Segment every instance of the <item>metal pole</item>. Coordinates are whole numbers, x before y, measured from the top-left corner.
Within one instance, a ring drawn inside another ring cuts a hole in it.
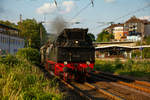
[[[40,44],[42,47],[42,28],[41,30],[42,21],[40,24]]]
[[[143,52],[142,44],[143,38],[143,34],[141,34],[141,60],[143,57],[142,58],[143,53],[142,50]]]

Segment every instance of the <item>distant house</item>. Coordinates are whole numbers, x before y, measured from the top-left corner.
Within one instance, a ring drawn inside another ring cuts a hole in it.
[[[148,32],[150,27],[148,23],[149,23],[148,20],[142,20],[134,16],[132,17],[128,20],[125,22],[125,26],[128,27],[128,31],[129,33],[127,37],[127,40],[132,41],[140,41],[142,37],[143,37],[149,34]]]
[[[132,41],[134,42],[139,41],[145,36],[146,36],[150,35],[150,22],[147,20],[143,20],[138,18],[134,16],[132,17],[124,23],[122,24],[118,23],[120,24],[113,24],[103,30],[113,34],[114,36],[114,40],[117,41]]]
[[[108,27],[103,30],[106,31],[111,34],[113,34],[114,28],[115,27],[119,25],[120,24],[113,24]]]
[[[118,24],[118,26],[115,26],[113,32],[115,41],[126,41],[126,40],[128,33],[128,28],[123,26],[125,25],[123,24]]]
[[[9,26],[2,24],[0,24],[0,55],[4,55],[9,53],[11,54],[15,54],[18,50],[20,48],[24,48],[25,44],[25,42],[24,38],[21,37],[19,33],[19,30],[15,28],[13,28]]]

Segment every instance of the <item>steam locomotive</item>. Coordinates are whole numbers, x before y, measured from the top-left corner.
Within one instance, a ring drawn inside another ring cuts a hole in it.
[[[86,80],[86,76],[88,71],[92,71],[94,66],[95,58],[95,50],[93,44],[92,46],[92,41],[88,34],[87,35],[88,29],[75,28],[71,29],[67,28],[62,31],[52,43],[48,43],[41,48],[41,63],[42,61],[45,65],[45,69],[51,73],[62,78],[66,81],[73,80],[84,81]]]

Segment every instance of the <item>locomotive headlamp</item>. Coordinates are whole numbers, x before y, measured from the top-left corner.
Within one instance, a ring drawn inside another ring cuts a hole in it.
[[[76,45],[78,42],[79,41],[75,41]]]
[[[67,65],[68,64],[67,61],[64,61],[64,65]]]
[[[90,63],[90,61],[87,61],[86,64],[89,65]]]

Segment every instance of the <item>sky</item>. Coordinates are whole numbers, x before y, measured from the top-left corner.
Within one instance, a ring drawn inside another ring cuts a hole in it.
[[[55,0],[0,0],[0,20],[8,20],[12,22],[17,23],[20,19],[20,14],[22,14],[22,18],[25,19],[29,18],[30,19],[35,18],[38,22],[45,21],[44,25],[49,33],[51,33],[51,21],[52,21],[58,16],[62,16],[65,21],[69,23],[69,27],[78,28],[87,28],[89,29],[89,33],[94,33],[92,34],[96,35],[101,32],[103,28],[106,28],[109,24],[109,22],[120,23],[122,23],[129,19],[130,17],[135,16],[139,18],[146,19],[150,20],[150,0],[93,0],[93,6],[91,3],[92,0],[56,0],[57,2],[57,7],[56,5],[54,1]],[[80,24],[73,24],[76,22],[80,22]]]

